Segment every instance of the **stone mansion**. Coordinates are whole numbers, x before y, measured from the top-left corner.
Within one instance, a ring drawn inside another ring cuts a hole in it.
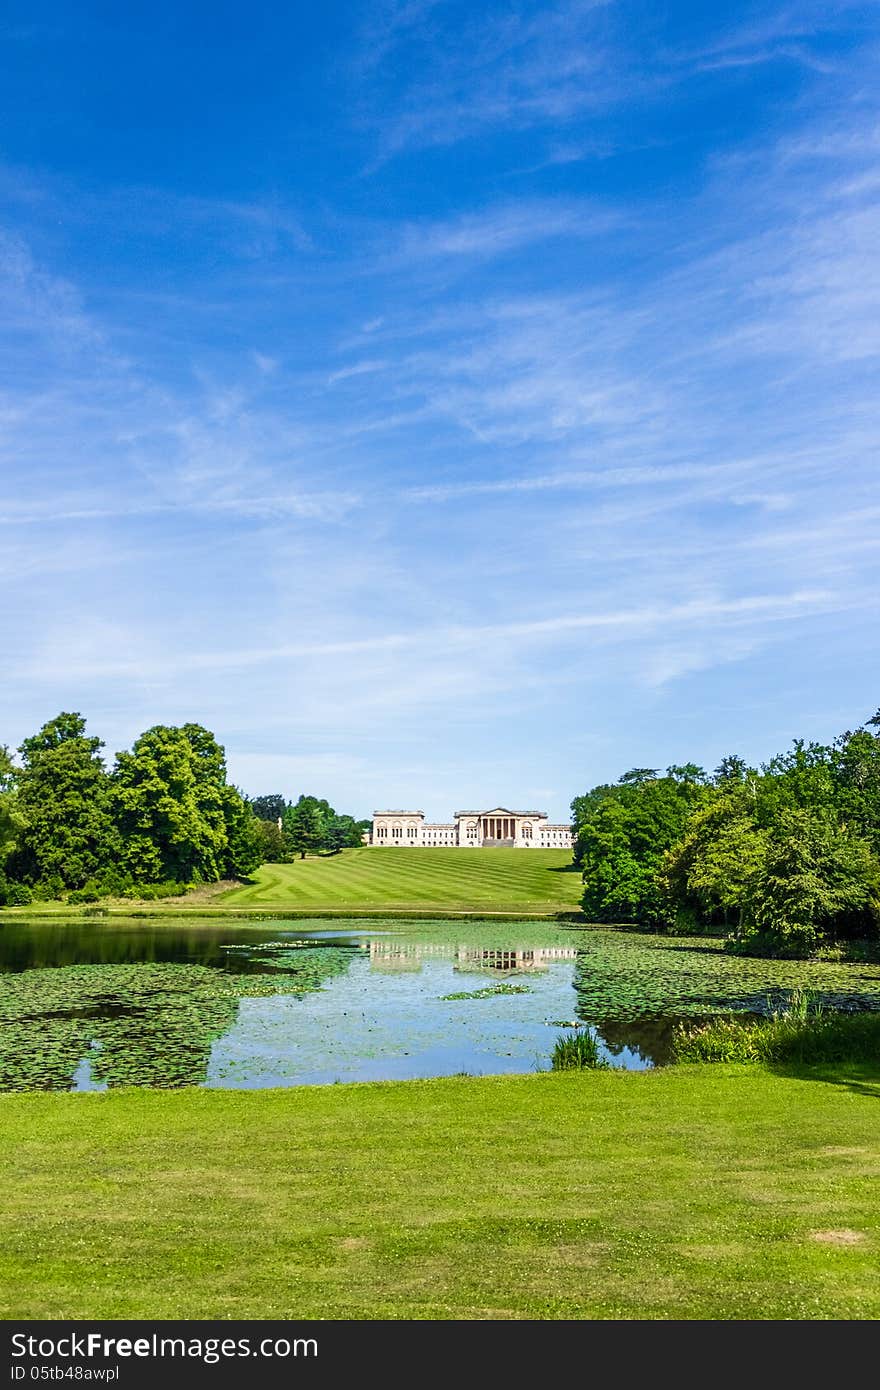
[[[441,846],[464,847],[505,847],[531,849],[571,848],[572,834],[570,825],[549,824],[547,814],[539,811],[516,811],[500,807],[488,811],[457,811],[452,823],[427,823],[422,811],[391,810],[374,812],[371,831],[365,835],[366,842],[375,847],[418,847]]]

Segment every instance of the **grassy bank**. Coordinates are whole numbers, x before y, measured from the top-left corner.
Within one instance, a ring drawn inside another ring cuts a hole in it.
[[[81,916],[90,914],[116,916],[148,913],[150,917],[269,915],[308,916],[406,916],[554,917],[561,914],[578,914],[582,885],[580,874],[573,870],[569,850],[438,849],[349,849],[332,856],[312,856],[291,863],[262,865],[245,884],[220,883],[201,886],[182,896],[152,900],[104,899],[96,906],[47,902],[3,909],[0,918]]]
[[[502,1318],[538,1317],[871,1318],[880,1316],[876,1183],[880,1163],[879,1070],[844,1066],[799,1075],[723,1065],[672,1068],[651,1074],[600,1072],[265,1091],[128,1092],[0,1097],[0,1144],[4,1176],[0,1213],[0,1317],[233,1317]]]
[[[234,908],[283,908],[307,911],[347,909],[370,910],[415,910],[421,912],[475,911],[529,912],[549,915],[577,908],[582,890],[581,876],[572,870],[570,850],[457,849],[440,847],[420,849],[353,848],[330,857],[313,857],[286,864],[264,865],[253,874],[253,883],[225,892],[217,901],[220,906]]]

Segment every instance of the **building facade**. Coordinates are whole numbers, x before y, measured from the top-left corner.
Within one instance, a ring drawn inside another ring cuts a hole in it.
[[[395,810],[375,811],[368,839],[369,844],[376,847],[505,847],[529,849],[571,848],[572,834],[570,825],[550,824],[546,813],[538,811],[518,811],[498,807],[491,810],[456,812],[452,823],[428,823],[421,811]]]
[[[369,959],[371,972],[394,974],[421,972],[425,961],[437,959],[452,960],[455,972],[506,976],[526,972],[545,973],[557,962],[575,962],[579,954],[578,947],[542,947],[518,949],[489,949],[464,946],[446,942],[416,942],[378,936],[369,941]]]

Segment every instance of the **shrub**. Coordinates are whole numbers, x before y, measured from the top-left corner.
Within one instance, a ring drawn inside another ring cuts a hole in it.
[[[34,899],[34,895],[32,891],[26,884],[20,883],[7,883],[5,891],[6,906],[23,906],[30,905]]]
[[[174,881],[165,881],[154,883],[135,883],[126,888],[123,894],[126,898],[144,901],[151,901],[174,896],[182,896],[195,885]]]
[[[678,1062],[798,1063],[848,1062],[880,1059],[880,1013],[809,1012],[806,1004],[789,1012],[777,1013],[766,1019],[728,1017],[715,1019],[701,1025],[679,1025],[673,1036],[673,1058]]]
[[[805,933],[783,927],[778,930],[752,931],[727,938],[724,943],[724,950],[733,955],[774,959],[805,959],[820,954],[823,948],[817,946],[817,940],[812,930]]]
[[[555,1043],[551,1059],[552,1069],[556,1071],[574,1069],[598,1069],[607,1068],[609,1064],[600,1054],[597,1039],[593,1034],[585,1030],[573,1033],[560,1034]]]
[[[124,896],[133,883],[131,877],[124,869],[114,866],[102,871],[89,886],[95,885],[102,896],[112,896],[117,897]]]
[[[53,874],[37,882],[33,888],[33,901],[53,901],[62,899],[65,893],[65,884],[59,875]]]
[[[82,888],[74,888],[73,892],[68,892],[67,901],[72,903],[87,902],[100,902],[100,899],[104,897],[104,892],[101,892],[100,886],[91,877],[88,883],[83,883]]]

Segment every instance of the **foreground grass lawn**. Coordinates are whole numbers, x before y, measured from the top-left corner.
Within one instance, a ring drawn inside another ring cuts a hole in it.
[[[447,1318],[876,1318],[880,1313],[880,1236],[876,1185],[880,1167],[880,1072],[846,1067],[797,1077],[753,1067],[701,1066],[637,1073],[558,1074],[265,1091],[128,1092],[0,1097],[0,1318],[172,1317]]]
[[[342,908],[459,911],[497,911],[547,913],[577,909],[583,888],[580,875],[572,869],[570,850],[457,849],[440,847],[417,849],[366,848],[346,850],[335,856],[313,857],[286,864],[265,865],[253,873],[254,884],[232,889],[213,901],[225,908],[281,908],[311,910]]]

